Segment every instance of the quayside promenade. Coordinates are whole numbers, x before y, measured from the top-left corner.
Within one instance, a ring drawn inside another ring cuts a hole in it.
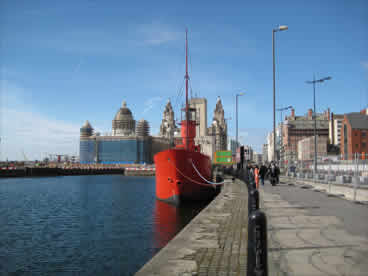
[[[332,197],[317,191],[308,190],[284,178],[279,185],[272,187],[267,180],[266,186],[259,188],[260,200],[260,209],[267,215],[268,241],[268,275],[284,276],[289,275],[323,276],[328,275],[367,275],[368,267],[368,206],[354,203],[338,197]],[[221,194],[215,199],[180,232],[175,238],[135,274],[136,276],[147,275],[247,275],[248,203],[248,191],[244,182],[238,179],[234,181],[226,178],[226,184]]]
[[[299,275],[312,276],[337,275],[342,276],[367,275],[368,267],[368,206],[355,203],[344,198],[329,195],[318,189],[306,189],[306,186],[284,179],[279,185],[272,187],[267,183],[265,187],[260,188],[261,209],[267,214],[268,224],[268,247],[269,275]]]
[[[247,200],[248,194],[246,185],[238,179],[233,182],[231,179],[225,179],[226,183],[222,192],[199,214],[172,240],[157,254],[135,274],[136,276],[147,275],[246,275],[247,247],[247,226],[248,228]]]

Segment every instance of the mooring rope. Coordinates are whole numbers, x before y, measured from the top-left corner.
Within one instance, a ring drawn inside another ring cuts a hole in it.
[[[195,183],[202,186],[211,187],[215,188],[215,186],[214,185],[210,185],[206,183],[202,183],[190,178],[190,177],[187,176],[182,173],[175,165],[170,162],[170,159],[168,159],[168,161],[182,176],[187,179],[194,183]]]
[[[222,185],[226,182],[222,181],[224,182],[213,182],[209,181],[202,176],[196,167],[193,162],[194,161],[190,159],[193,167],[197,173],[203,180],[212,185]]]

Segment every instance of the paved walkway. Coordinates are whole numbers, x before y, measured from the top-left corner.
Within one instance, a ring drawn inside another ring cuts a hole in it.
[[[139,271],[135,274],[138,276],[143,275],[196,275],[200,276],[205,275],[233,275],[241,276],[246,275],[247,247],[247,229],[248,225],[247,204],[247,198],[248,194],[246,186],[242,181],[236,179],[234,183],[230,180],[226,180],[225,186],[222,192],[171,241],[149,262]]]
[[[260,188],[261,207],[266,213],[268,221],[269,272],[269,275],[346,275],[350,276],[357,275],[368,275],[368,238],[363,236],[353,235],[345,230],[344,224],[337,216],[329,215],[321,215],[318,213],[325,213],[325,209],[317,209],[321,207],[315,200],[311,206],[311,201],[303,200],[303,195],[307,197],[307,191],[294,186],[287,185],[295,183],[284,183],[277,187],[268,186]],[[300,193],[299,201],[292,203],[286,195],[289,189],[298,189],[297,193]],[[325,195],[325,200],[342,200],[338,198],[330,198]],[[313,197],[313,193],[308,190],[309,196]],[[336,208],[333,212],[340,212]],[[365,223],[368,229],[368,220]],[[277,191],[277,189],[282,190],[283,192]]]
[[[296,184],[305,184],[313,186],[313,188],[328,193],[332,195],[340,196],[344,196],[348,200],[354,200],[363,202],[368,203],[368,192],[367,185],[358,185],[355,190],[353,184],[342,184],[328,183],[330,184],[324,183],[315,182],[312,180],[283,177],[288,181],[290,181]]]

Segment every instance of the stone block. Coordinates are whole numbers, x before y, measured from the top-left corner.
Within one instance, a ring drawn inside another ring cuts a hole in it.
[[[336,183],[338,183],[343,184],[344,182],[344,176],[340,176],[342,175],[336,177]]]
[[[360,183],[364,185],[368,185],[368,177],[366,176],[360,176]]]

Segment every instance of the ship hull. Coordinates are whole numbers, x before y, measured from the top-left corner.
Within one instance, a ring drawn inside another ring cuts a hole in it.
[[[204,179],[211,181],[211,161],[209,157],[199,152],[182,149],[173,148],[159,153],[154,156],[155,166],[156,164],[156,195],[157,199],[177,205],[184,201],[201,201],[210,200],[220,192],[220,186],[208,184]]]

